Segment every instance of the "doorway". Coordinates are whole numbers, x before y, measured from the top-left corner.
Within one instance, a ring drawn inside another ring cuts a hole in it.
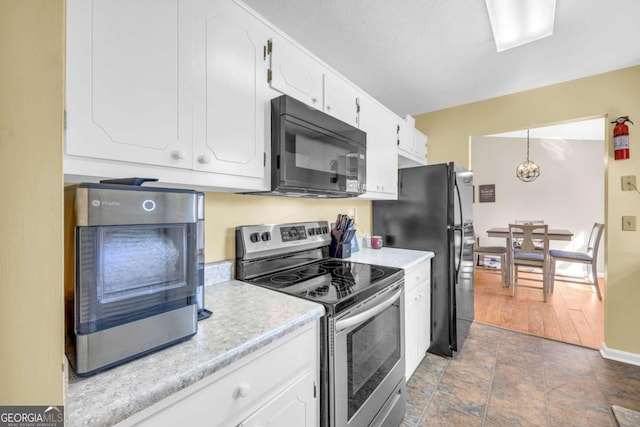
[[[571,251],[585,251],[594,222],[604,223],[604,158],[605,118],[595,119],[530,129],[529,158],[540,166],[540,176],[532,182],[523,182],[516,177],[516,167],[527,157],[527,130],[471,138],[470,150],[476,193],[481,185],[493,186],[493,197],[474,197],[474,223],[480,246],[506,246],[505,239],[488,238],[486,230],[493,227],[505,227],[516,220],[544,220],[550,228],[570,230],[574,235],[571,241],[550,241],[550,248]],[[497,269],[499,260],[487,258],[475,272],[476,321],[592,348],[599,349],[604,339],[603,301],[599,300],[591,286],[557,281],[554,291],[544,303],[541,290],[518,288],[515,296],[511,297],[510,289],[501,285],[499,275],[489,274]],[[587,269],[577,264],[558,264],[558,272],[564,275],[583,277]],[[604,268],[603,243],[599,246],[598,271],[601,293],[604,289]]]

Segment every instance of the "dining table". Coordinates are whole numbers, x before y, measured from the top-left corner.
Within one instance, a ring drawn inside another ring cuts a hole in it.
[[[495,227],[487,230],[487,236],[495,238],[506,238],[506,245],[507,249],[510,248],[513,243],[509,231],[509,227]],[[551,229],[549,228],[547,232],[547,236],[549,240],[566,241],[571,241],[573,237],[573,233],[569,230],[565,229]],[[507,261],[506,276],[508,285],[512,283],[511,260],[511,251],[507,250]],[[543,233],[537,232],[532,232],[532,239],[539,239],[544,238]],[[514,237],[523,237],[523,232],[513,232]]]

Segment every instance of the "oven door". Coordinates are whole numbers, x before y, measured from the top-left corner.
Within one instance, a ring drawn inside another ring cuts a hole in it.
[[[345,136],[319,127],[291,116],[285,115],[279,117],[279,124],[276,128],[275,143],[278,144],[272,185],[274,191],[295,191],[326,194],[328,196],[356,196],[364,192],[364,185],[366,163],[365,158],[366,145],[357,143]]]
[[[390,405],[395,407],[399,398],[404,406],[404,396],[397,393],[399,384],[404,382],[404,336],[403,281],[389,287],[384,291],[368,300],[360,306],[336,318],[334,325],[334,347],[333,374],[329,380],[334,382],[330,389],[334,394],[330,399],[331,411],[335,426],[369,426],[374,419],[381,420],[377,414],[383,410],[391,412]]]

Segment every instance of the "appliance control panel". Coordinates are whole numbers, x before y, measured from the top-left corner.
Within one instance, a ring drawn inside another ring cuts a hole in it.
[[[318,221],[314,222],[308,222],[281,224],[270,224],[236,227],[236,245],[241,244],[244,259],[253,258],[287,252],[316,248],[329,245],[331,240],[330,229],[326,221]]]

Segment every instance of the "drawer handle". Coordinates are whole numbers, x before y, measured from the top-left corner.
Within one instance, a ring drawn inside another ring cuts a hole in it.
[[[235,394],[237,398],[243,398],[247,397],[251,388],[249,384],[242,384],[237,387]]]

